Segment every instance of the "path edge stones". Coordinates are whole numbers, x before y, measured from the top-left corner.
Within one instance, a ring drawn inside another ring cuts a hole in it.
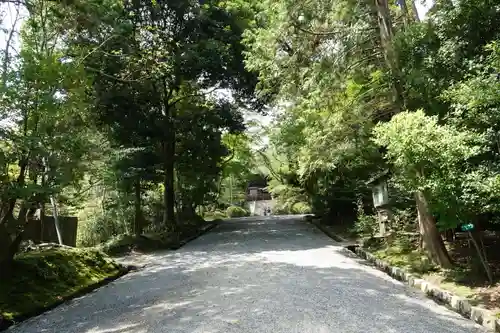
[[[358,244],[343,246],[347,250],[370,263],[393,278],[423,292],[429,298],[471,320],[489,330],[493,332],[500,332],[500,321],[494,312],[480,307],[471,305],[467,299],[460,297],[410,273],[404,269],[390,265],[386,262],[377,258],[371,253],[365,250]],[[335,234],[316,221],[312,218],[306,216],[305,221],[313,225],[323,232],[323,233],[337,242],[345,243],[349,243],[349,241]]]

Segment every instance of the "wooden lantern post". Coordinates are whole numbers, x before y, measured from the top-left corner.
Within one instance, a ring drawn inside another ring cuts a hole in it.
[[[367,182],[367,185],[371,185],[372,189],[372,193],[373,203],[377,213],[377,218],[379,225],[379,236],[384,237],[387,233],[390,227],[390,223],[392,219],[392,212],[390,208],[390,204],[387,181],[390,174],[389,170],[387,170],[379,174]]]

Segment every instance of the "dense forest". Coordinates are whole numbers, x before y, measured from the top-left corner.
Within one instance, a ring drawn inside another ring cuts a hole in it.
[[[498,252],[498,245],[488,245],[500,218],[500,0],[436,0],[425,17],[419,17],[416,0],[316,0],[294,1],[249,0],[207,1],[113,0],[2,0],[5,42],[1,53],[0,166],[0,267],[10,267],[22,247],[24,230],[30,222],[52,214],[58,230],[58,216],[78,216],[78,246],[92,247],[121,235],[168,233],[178,238],[187,226],[201,225],[204,219],[249,214],[242,208],[248,182],[265,179],[277,204],[273,214],[314,213],[323,223],[346,227],[359,236],[375,236],[377,227],[369,179],[388,171],[393,223],[391,229],[400,244],[425,255],[434,267],[448,270],[461,264],[443,233],[459,231],[462,225],[474,225],[465,235],[482,272],[493,283],[495,262],[488,262],[490,252]],[[266,115],[272,119],[270,124],[247,119],[249,114]]]

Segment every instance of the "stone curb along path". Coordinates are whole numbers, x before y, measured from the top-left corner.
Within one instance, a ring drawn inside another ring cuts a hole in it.
[[[387,263],[377,258],[372,254],[366,251],[359,246],[355,246],[353,250],[358,256],[373,263],[380,269],[392,277],[422,291],[429,297],[445,305],[451,309],[470,319],[486,328],[495,332],[500,332],[500,320],[497,319],[495,313],[489,310],[476,306],[472,306],[467,299],[457,296],[423,279],[417,277],[398,267],[391,266]]]
[[[426,296],[441,304],[443,304],[454,311],[469,319],[494,332],[500,332],[500,321],[494,312],[477,306],[472,306],[467,299],[457,296],[448,291],[442,289],[435,285],[408,272],[402,268],[391,266],[386,262],[377,258],[372,254],[364,250],[358,245],[351,245],[347,248],[360,257],[372,263],[378,268],[397,280],[404,282],[409,285],[424,292]],[[310,223],[314,225],[332,239],[342,242],[347,242],[347,240],[343,239],[315,221],[309,220]]]

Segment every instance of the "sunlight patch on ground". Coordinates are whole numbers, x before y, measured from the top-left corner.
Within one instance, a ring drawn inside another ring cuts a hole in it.
[[[148,330],[139,328],[140,324],[138,323],[134,323],[136,324],[131,324],[117,325],[116,327],[110,328],[104,328],[102,329],[98,327],[90,330],[87,330],[86,333],[146,333],[147,331]]]
[[[440,316],[440,318],[454,323],[455,324],[463,326],[469,326],[472,328],[476,327],[474,322],[470,321],[464,322],[463,318],[459,314],[449,311],[446,307],[442,306],[436,306],[435,302],[429,299],[425,298],[418,298],[414,295],[410,296],[403,294],[397,294],[393,296],[411,304],[417,305],[430,311]]]
[[[173,309],[181,307],[186,306],[192,303],[193,302],[187,301],[183,302],[179,302],[175,303],[171,302],[164,302],[147,307],[146,306],[143,310],[146,312],[151,311],[166,311],[173,310]]]

